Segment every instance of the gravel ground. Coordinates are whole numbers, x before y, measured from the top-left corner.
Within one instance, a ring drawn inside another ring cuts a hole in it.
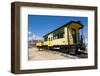
[[[28,55],[29,53],[28,58],[30,60],[51,60],[64,59],[78,59],[78,57],[67,54],[55,51],[48,50],[44,50],[44,49],[39,50],[35,47],[31,47],[30,49],[29,47],[29,51]]]

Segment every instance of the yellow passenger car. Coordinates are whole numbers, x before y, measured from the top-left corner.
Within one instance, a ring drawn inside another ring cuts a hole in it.
[[[77,52],[80,47],[80,42],[81,38],[79,34],[80,34],[80,31],[83,27],[83,25],[79,22],[72,21],[58,28],[43,36],[44,38],[44,42],[40,44],[42,45],[37,45],[37,47],[41,46],[45,48],[52,49],[62,49],[62,51],[69,52],[69,49],[74,49],[75,53],[77,53]]]

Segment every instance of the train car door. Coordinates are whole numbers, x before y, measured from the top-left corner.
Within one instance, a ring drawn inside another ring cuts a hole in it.
[[[76,29],[72,29],[72,35],[74,44],[77,44],[77,34]]]
[[[51,45],[52,47],[52,38],[53,37],[49,38],[48,43],[49,48]]]

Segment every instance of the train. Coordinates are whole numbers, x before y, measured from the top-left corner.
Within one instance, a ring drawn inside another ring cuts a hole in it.
[[[37,48],[41,49],[39,48],[51,50],[57,49],[62,51],[63,52],[75,54],[77,54],[79,50],[85,50],[86,48],[85,44],[83,42],[83,38],[81,34],[80,36],[80,33],[84,26],[80,21],[71,21],[58,28],[48,33],[43,36],[44,40],[45,41],[38,41],[36,44]]]

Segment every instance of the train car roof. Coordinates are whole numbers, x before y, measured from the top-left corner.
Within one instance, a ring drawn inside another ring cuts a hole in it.
[[[62,26],[48,33],[43,36],[44,37],[50,34],[51,33],[55,32],[56,31],[69,25],[72,23],[76,23],[81,25],[81,28],[83,28],[83,24],[81,24],[81,21],[76,21],[78,22],[74,21],[70,21],[69,23],[66,23]]]

